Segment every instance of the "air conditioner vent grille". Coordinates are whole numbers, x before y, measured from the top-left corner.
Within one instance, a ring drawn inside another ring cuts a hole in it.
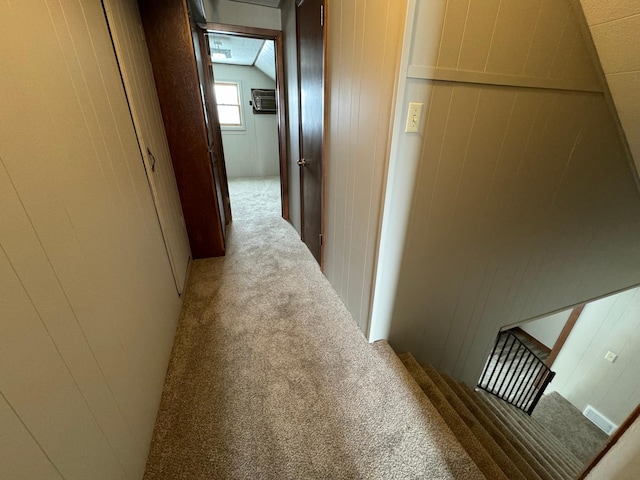
[[[619,427],[616,425],[595,409],[588,404],[583,413],[583,415],[587,418],[599,428],[606,433],[610,435]]]
[[[251,89],[252,105],[254,114],[263,113],[276,113],[277,109],[277,105],[275,93],[275,90],[271,89]]]

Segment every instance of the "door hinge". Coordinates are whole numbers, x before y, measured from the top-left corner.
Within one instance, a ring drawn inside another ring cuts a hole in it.
[[[325,26],[324,25],[324,5],[321,5],[320,8],[321,17],[320,22],[321,27]]]
[[[319,241],[321,247],[323,244],[323,234],[319,234]]]

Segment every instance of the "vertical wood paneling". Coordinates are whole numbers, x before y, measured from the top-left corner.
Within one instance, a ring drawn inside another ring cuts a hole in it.
[[[389,134],[403,23],[405,12],[404,6],[387,0],[367,1],[362,0],[355,2],[328,2],[327,9],[328,16],[327,78],[329,97],[327,127],[325,233],[325,272],[363,331],[367,331],[368,325],[374,265],[381,212],[382,189],[389,147]]]
[[[275,89],[276,83],[268,77],[261,71],[253,66],[228,65],[215,63],[213,68],[216,81],[222,81],[239,82],[244,130],[222,129],[222,138],[224,146],[226,170],[229,178],[250,177],[271,177],[279,175],[278,126],[278,119],[276,115],[257,115],[253,113],[253,107],[249,104],[251,97],[251,88]]]
[[[454,86],[451,102],[431,103],[428,123],[443,124],[435,135],[441,136],[438,156],[434,156],[429,129],[424,139],[422,164],[440,165],[419,176],[397,300],[395,317],[423,318],[422,322],[404,323],[404,329],[392,331],[391,340],[401,349],[409,349],[446,370],[462,375],[483,352],[500,326],[535,316],[603,293],[600,288],[624,288],[626,282],[634,282],[634,268],[623,268],[626,261],[613,252],[601,252],[598,236],[603,232],[620,232],[616,240],[627,255],[633,255],[632,236],[640,234],[637,228],[611,229],[612,224],[623,219],[609,217],[604,208],[591,209],[598,194],[601,201],[624,205],[625,215],[638,210],[637,200],[620,145],[607,121],[603,97],[478,86]],[[599,254],[607,256],[617,277],[612,284],[601,284],[602,275],[593,273],[603,267]],[[602,158],[618,160],[609,167],[605,184],[601,184],[604,165],[595,166]],[[595,146],[604,139],[608,144],[608,155]],[[590,197],[586,197],[585,178],[592,182]],[[452,87],[435,83],[435,100],[440,89]],[[620,187],[616,193],[609,189],[615,182]],[[576,244],[575,237],[591,239]],[[579,289],[571,286],[580,280]]]
[[[178,292],[182,292],[186,279],[187,267],[191,254],[178,191],[155,85],[141,20],[136,0],[106,0],[104,4],[110,30],[127,94],[136,131],[145,162],[146,171],[152,191],[165,242]],[[147,153],[148,148],[153,158]]]
[[[640,351],[640,325],[637,321],[640,310],[640,290],[634,289],[587,304],[554,364],[554,370],[558,373],[550,386],[551,391],[557,391],[582,411],[589,404],[618,425],[622,423],[640,401],[640,378],[637,374],[637,357]],[[608,350],[619,355],[614,363],[607,362],[604,357]]]
[[[470,3],[464,28],[464,34],[460,46],[460,50],[456,67],[457,69],[473,71],[484,71],[488,55],[492,45],[493,36],[500,6],[502,0],[485,0],[481,2],[471,1]]]
[[[19,456],[9,457],[13,449],[0,449],[0,464],[23,473],[27,463],[42,471],[42,478],[86,479],[138,479],[142,476],[180,306],[147,181],[101,2],[51,2],[33,1],[0,4],[0,62],[11,67],[0,69],[0,258],[0,275],[3,295],[0,305],[0,393],[11,408],[22,427],[1,413],[8,432],[26,447]],[[50,458],[51,469],[41,457]]]
[[[0,351],[0,363],[5,366],[0,382],[3,396],[14,405],[17,412],[65,478],[123,478],[125,473],[71,374],[68,365],[59,354],[57,346],[52,340],[50,332],[6,256],[0,257],[0,287],[9,300],[3,304],[3,320],[0,329],[3,347]],[[92,458],[91,464],[79,460],[83,458]]]
[[[603,94],[577,91],[571,80],[583,76],[595,91],[602,91],[579,30],[579,18],[568,2],[540,0],[491,2],[488,10],[486,2],[449,0],[439,18],[433,14],[434,2],[416,0],[412,33],[408,40],[406,89],[400,92],[394,138],[398,146],[392,162],[418,162],[418,176],[410,177],[405,172],[389,180],[387,201],[414,191],[407,231],[383,232],[402,256],[397,283],[384,280],[393,271],[377,273],[381,288],[394,291],[392,312],[378,316],[387,306],[375,311],[376,338],[388,338],[398,351],[406,350],[473,385],[499,328],[640,283],[638,251],[640,200],[620,137]],[[403,133],[407,102],[424,102],[423,132]],[[442,31],[437,64],[433,63],[434,46],[422,30]],[[533,87],[538,79],[559,79],[550,89],[543,81],[538,88],[518,88],[518,76],[529,78]],[[464,69],[478,71],[472,83],[455,78]],[[448,82],[429,79],[439,68],[451,72]],[[419,160],[405,157],[420,142]],[[381,258],[398,258],[395,253],[381,252]],[[397,216],[403,212],[385,210],[385,215]]]
[[[532,0],[510,1],[505,0],[501,3],[493,35],[492,45],[497,47],[491,49],[485,67],[486,71],[508,74],[520,73],[524,68],[532,37],[536,28],[541,4],[539,0]]]
[[[62,480],[62,476],[16,414],[3,396],[0,396],[0,449],[0,470],[6,478],[17,480]]]
[[[501,79],[504,85],[509,77],[518,78],[534,83],[538,80],[556,80],[556,88],[600,89],[599,82],[583,42],[578,39],[578,19],[568,0],[559,1],[553,0],[441,0],[437,2],[418,2],[413,20],[416,25],[410,60],[410,67],[452,75],[451,72],[480,73],[509,76]],[[434,37],[441,31],[440,38],[436,41]]]

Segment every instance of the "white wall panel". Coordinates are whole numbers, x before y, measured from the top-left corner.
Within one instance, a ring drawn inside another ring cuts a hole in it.
[[[145,162],[145,167],[151,188],[178,292],[182,292],[186,281],[187,269],[191,254],[179,196],[153,76],[152,69],[136,0],[106,0],[104,4],[126,91],[140,146]]]
[[[568,1],[544,0],[509,0],[501,1],[439,0],[428,2],[417,2],[415,15],[410,19],[415,26],[409,61],[409,76],[423,78],[544,87],[597,91],[602,89],[580,33],[578,19]]]
[[[572,312],[572,310],[566,310],[519,325],[520,328],[549,348],[552,349],[555,344]]]
[[[637,418],[615,445],[594,468],[587,476],[585,480],[634,480],[637,476],[637,472],[640,471],[640,420]]]
[[[254,66],[246,66],[230,65],[214,63],[214,74],[216,81],[238,82],[241,88],[241,99],[243,123],[243,129],[227,129],[222,126],[222,134],[228,178],[255,177],[270,177],[279,175],[279,169],[278,118],[276,114],[254,114],[250,104],[252,88],[275,89],[275,82]]]
[[[62,480],[62,476],[30,433],[3,396],[0,396],[0,451],[4,453],[0,457],[0,469],[5,477],[15,480]]]
[[[372,285],[381,211],[381,204],[390,142],[390,126],[401,43],[405,4],[386,0],[327,3],[327,88],[328,92],[325,164],[326,173],[325,196],[325,273],[364,332],[368,330]]]
[[[640,401],[640,377],[637,373],[637,359],[640,354],[640,289],[637,288],[590,303],[585,307],[553,365],[553,370],[557,373],[548,391],[556,391],[566,398],[582,412],[589,404],[616,424],[620,426]],[[608,362],[604,357],[609,350],[618,355],[614,363]]]
[[[101,3],[63,1],[54,4],[35,0],[0,5],[1,63],[12,67],[0,69],[0,196],[0,276],[2,280],[0,355],[0,391],[23,426],[23,431],[5,421],[26,446],[21,456],[9,457],[12,449],[0,449],[0,463],[22,473],[27,462],[42,473],[29,478],[56,478],[41,456],[49,457],[53,470],[66,480],[91,478],[138,479],[142,477],[180,306],[163,241]],[[30,446],[26,434],[40,447]]]
[[[382,238],[371,339],[388,338],[398,351],[410,350],[420,360],[474,384],[498,329],[640,283],[638,255],[640,200],[625,151],[579,28],[579,15],[564,1],[487,2],[454,0],[441,2],[411,1],[405,45],[406,79],[399,93]],[[420,133],[403,133],[408,102],[422,102],[425,106]],[[405,215],[395,206],[410,202],[407,225],[392,219]],[[436,49],[436,36],[424,32],[441,32]],[[467,42],[473,54],[464,54]]]

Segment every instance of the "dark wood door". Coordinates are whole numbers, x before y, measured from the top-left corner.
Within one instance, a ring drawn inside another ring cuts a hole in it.
[[[186,0],[138,0],[162,113],[193,257],[194,259],[225,255],[223,222],[220,214],[219,202],[209,150],[209,145],[198,70],[194,59],[195,55]]]
[[[191,28],[197,66],[200,79],[202,96],[207,132],[208,145],[218,200],[218,204],[223,225],[228,225],[232,218],[227,176],[222,137],[214,90],[214,80],[213,65],[211,59],[209,42],[204,30],[191,21]]]
[[[302,227],[302,239],[318,262],[322,265],[323,189],[323,141],[324,97],[324,0],[302,0],[297,2],[297,30],[300,101],[300,168]]]

